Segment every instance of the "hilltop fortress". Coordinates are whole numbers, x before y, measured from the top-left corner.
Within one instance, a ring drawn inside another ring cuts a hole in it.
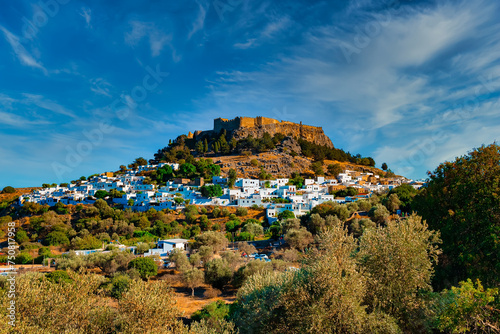
[[[190,133],[189,137],[197,139],[210,135],[217,134],[224,130],[230,134],[231,138],[242,139],[251,135],[256,138],[261,138],[266,131],[272,136],[278,132],[286,136],[297,137],[321,145],[327,146],[333,148],[332,142],[324,133],[321,127],[305,125],[286,121],[280,121],[270,118],[258,116],[254,118],[248,117],[237,117],[231,120],[220,118],[214,119],[214,125],[213,130],[203,131],[197,131],[193,134]]]

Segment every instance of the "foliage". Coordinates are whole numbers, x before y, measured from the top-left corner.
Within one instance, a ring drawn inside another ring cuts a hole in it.
[[[438,166],[435,171],[429,174],[428,184],[415,199],[414,205],[418,212],[428,223],[431,228],[439,230],[443,241],[443,258],[440,265],[437,269],[435,283],[437,287],[456,285],[458,281],[462,281],[468,278],[479,279],[487,286],[498,287],[500,274],[500,206],[500,145],[492,144],[474,150],[467,155],[457,158],[452,162],[445,162]]]
[[[417,193],[417,190],[411,185],[406,183],[401,185],[390,190],[388,194],[389,197],[394,194],[398,196],[397,197],[401,203],[400,204],[401,210],[404,212],[410,212],[411,208],[411,203],[413,199]]]
[[[388,333],[398,333],[398,327],[389,316],[376,313],[368,314],[363,304],[363,298],[366,290],[363,277],[357,267],[356,260],[351,256],[356,247],[355,241],[339,223],[322,236],[321,251],[308,255],[307,266],[296,272],[273,273],[258,273],[249,277],[239,291],[230,316],[241,333],[361,333],[373,331]]]
[[[238,207],[236,211],[236,215],[239,216],[246,216],[248,213],[248,209],[247,209],[244,207]]]
[[[83,237],[76,237],[71,240],[71,248],[74,249],[85,250],[98,249],[102,247],[102,242],[98,239],[92,235],[88,234],[90,235],[86,235]]]
[[[201,286],[204,281],[204,272],[197,268],[190,268],[182,273],[182,278],[184,282],[192,291],[192,296],[194,296],[194,289],[197,287]]]
[[[223,259],[217,258],[210,261],[205,264],[205,282],[213,286],[214,288],[221,289],[230,282],[233,276],[233,272],[230,267],[228,262]]]
[[[333,164],[329,164],[327,167],[328,173],[328,175],[335,177],[337,177],[337,175],[343,172],[343,169],[341,165],[337,163]]]
[[[195,248],[199,248],[203,246],[208,246],[212,248],[214,252],[218,252],[223,249],[227,247],[228,241],[224,234],[225,233],[213,231],[207,231],[195,237]]]
[[[202,186],[200,189],[202,195],[209,198],[222,196],[223,192],[221,186],[217,184],[218,185],[214,185]]]
[[[285,235],[285,239],[286,241],[290,246],[300,250],[304,251],[304,248],[308,246],[314,240],[312,235],[311,232],[307,231],[307,229],[303,227],[302,227],[298,229],[292,229],[288,231]]]
[[[174,262],[178,271],[183,272],[187,271],[187,270],[191,269],[191,265],[189,260],[185,252],[179,249],[174,249],[174,250],[170,256],[170,260]]]
[[[63,270],[56,270],[54,271],[46,274],[46,276],[47,280],[53,283],[59,284],[62,283],[68,283],[72,282],[72,280],[67,272]]]
[[[139,257],[131,260],[128,266],[130,270],[131,269],[133,268],[137,269],[142,279],[147,279],[152,276],[156,275],[158,270],[158,266],[157,265],[153,259],[149,257]]]
[[[4,194],[16,193],[15,192],[15,188],[14,188],[10,186],[5,186],[7,187],[4,187],[1,193]]]
[[[29,238],[25,230],[20,229],[16,232],[15,239],[18,244],[20,244],[29,241]]]
[[[202,309],[195,312],[192,314],[191,319],[195,321],[200,321],[203,319],[208,319],[215,320],[224,319],[228,316],[229,312],[229,305],[222,300],[218,300],[216,301],[205,305]]]
[[[438,329],[454,333],[485,332],[498,330],[500,327],[500,299],[497,288],[493,289],[484,289],[479,280],[477,280],[476,285],[468,278],[467,281],[459,283],[459,287],[452,287],[451,291],[445,290],[441,293],[442,298],[445,302],[437,318],[437,324]]]
[[[388,217],[390,216],[390,212],[388,211],[386,207],[381,204],[377,204],[377,205],[371,208],[369,212],[369,215],[372,220],[377,223],[381,224],[387,221]]]
[[[45,245],[68,245],[71,243],[70,242],[67,236],[64,232],[58,231],[53,231],[48,234],[44,240]]]
[[[295,215],[293,211],[287,210],[285,210],[281,212],[277,215],[278,220],[282,221],[287,219],[291,219],[295,218]]]
[[[441,253],[436,244],[440,243],[439,232],[429,230],[427,225],[419,216],[413,215],[400,221],[388,221],[386,226],[366,230],[360,239],[358,256],[361,265],[368,275],[367,284],[368,289],[366,299],[375,310],[380,310],[396,318],[402,326],[418,326],[418,320],[413,317],[417,309],[422,306],[419,291],[431,291],[431,278],[434,271],[433,266],[437,261],[437,256]],[[414,327],[412,331],[418,331]]]
[[[111,281],[111,289],[110,294],[113,298],[120,299],[121,299],[122,295],[128,291],[132,283],[132,281],[128,275],[120,274],[114,276]]]

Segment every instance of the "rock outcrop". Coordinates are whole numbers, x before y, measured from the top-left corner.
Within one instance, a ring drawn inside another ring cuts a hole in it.
[[[279,121],[274,119],[263,117],[249,118],[251,117],[236,117],[235,119],[229,120],[220,118],[214,119],[214,129],[201,132],[197,130],[194,134],[194,138],[201,138],[207,135],[217,134],[224,130],[229,134],[231,138],[242,139],[251,135],[256,138],[261,138],[267,132],[272,136],[278,133],[295,138],[300,138],[316,144],[333,148],[333,144],[329,138],[325,135],[321,127],[305,125],[286,121]]]

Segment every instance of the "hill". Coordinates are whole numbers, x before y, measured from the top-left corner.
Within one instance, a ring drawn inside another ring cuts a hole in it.
[[[158,150],[151,162],[155,163],[164,162],[190,161],[195,157],[210,157],[225,173],[231,168],[235,169],[240,176],[257,177],[263,171],[273,177],[283,176],[288,178],[293,173],[323,175],[317,164],[321,164],[324,172],[329,164],[339,163],[343,169],[347,169],[373,172],[380,175],[385,175],[382,171],[374,169],[375,161],[370,157],[363,157],[358,154],[354,155],[334,146],[331,140],[324,133],[322,128],[262,117],[253,118],[245,117],[237,117],[231,120],[219,118],[214,119],[214,126],[212,130],[190,132],[170,141],[168,146]],[[312,162],[316,162],[316,168],[311,167]]]

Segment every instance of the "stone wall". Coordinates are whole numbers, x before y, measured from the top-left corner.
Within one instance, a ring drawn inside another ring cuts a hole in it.
[[[319,145],[324,145],[329,147],[333,147],[331,140],[325,135],[321,127],[309,126],[286,121],[280,121],[270,118],[259,116],[255,118],[247,117],[237,117],[231,120],[220,118],[214,119],[214,129],[211,131],[195,131],[194,138],[200,138],[206,135],[217,134],[225,129],[230,135],[236,139],[242,139],[252,135],[253,137],[260,138],[267,132],[272,136],[278,132],[287,136],[301,138]]]

